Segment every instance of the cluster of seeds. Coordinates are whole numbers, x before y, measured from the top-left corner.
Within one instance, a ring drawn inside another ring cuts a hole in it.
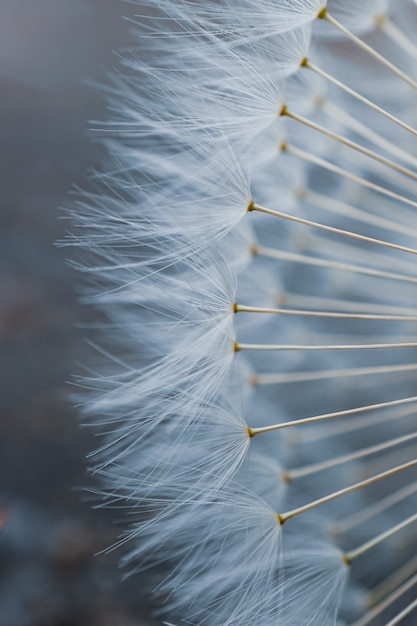
[[[97,177],[97,190],[84,194],[73,214],[79,230],[72,237],[88,260],[78,266],[91,280],[84,296],[102,312],[99,373],[84,378],[90,392],[85,411],[101,434],[101,446],[91,456],[107,502],[127,507],[129,526],[121,540],[130,547],[124,562],[133,570],[161,565],[165,572],[155,591],[163,600],[165,614],[174,622],[205,626],[371,626],[415,623],[417,488],[416,426],[417,266],[417,1],[403,0],[142,0],[137,20],[138,48],[127,53],[107,90],[111,120],[101,126],[110,158],[107,170]]]

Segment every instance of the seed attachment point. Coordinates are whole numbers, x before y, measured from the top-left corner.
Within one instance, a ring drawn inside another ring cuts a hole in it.
[[[278,514],[276,514],[276,518],[280,526],[283,526],[286,520],[282,515]]]
[[[254,434],[255,434],[253,430],[250,427],[246,426],[245,431],[246,433],[249,438],[253,438]]]

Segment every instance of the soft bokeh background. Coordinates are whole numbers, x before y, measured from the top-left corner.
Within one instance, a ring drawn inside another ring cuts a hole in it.
[[[69,252],[53,244],[64,237],[67,224],[58,208],[69,204],[68,193],[73,183],[88,187],[86,171],[101,162],[100,149],[88,139],[88,120],[105,117],[103,97],[85,84],[87,80],[104,80],[104,69],[118,65],[113,51],[129,45],[129,23],[120,16],[132,16],[135,8],[118,0],[0,0],[0,146],[1,164],[0,265],[0,626],[145,626],[150,624],[144,579],[132,578],[122,583],[117,552],[93,556],[114,542],[118,529],[111,511],[93,510],[79,488],[86,484],[85,455],[94,445],[91,433],[78,427],[76,411],[72,408],[67,384],[85,354],[84,331],[77,328],[89,316],[77,302],[76,289],[79,278],[65,263]]]

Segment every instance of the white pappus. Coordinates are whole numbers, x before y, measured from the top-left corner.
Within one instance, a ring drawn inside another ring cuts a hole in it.
[[[76,265],[86,279],[85,300],[99,309],[105,321],[99,331],[99,364],[83,384],[89,389],[83,411],[101,436],[101,444],[89,457],[101,482],[100,497],[128,512],[120,541],[126,550],[122,560],[130,572],[148,568],[165,569],[153,591],[159,599],[160,614],[174,623],[207,626],[395,626],[415,623],[417,576],[417,457],[416,453],[417,245],[417,2],[410,0],[196,0],[134,0],[139,10],[135,30],[139,47],[127,55],[107,91],[111,118],[100,127],[110,161],[71,212],[75,228],[68,241],[83,251]]]

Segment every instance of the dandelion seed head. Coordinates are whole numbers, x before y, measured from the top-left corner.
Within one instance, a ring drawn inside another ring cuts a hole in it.
[[[70,240],[85,257],[75,263],[85,278],[84,300],[103,315],[95,348],[98,362],[82,382],[89,391],[83,414],[100,434],[100,442],[88,459],[100,484],[97,497],[127,513],[119,544],[127,571],[155,571],[154,593],[170,620],[202,626],[365,626],[413,624],[417,560],[415,556],[416,489],[415,397],[417,207],[416,90],[415,78],[417,6],[414,1],[265,0],[171,1],[144,0],[136,26],[142,48],[126,55],[120,72],[105,89],[111,120],[97,127],[110,157],[107,169],[94,177],[94,188],[78,197]]]

